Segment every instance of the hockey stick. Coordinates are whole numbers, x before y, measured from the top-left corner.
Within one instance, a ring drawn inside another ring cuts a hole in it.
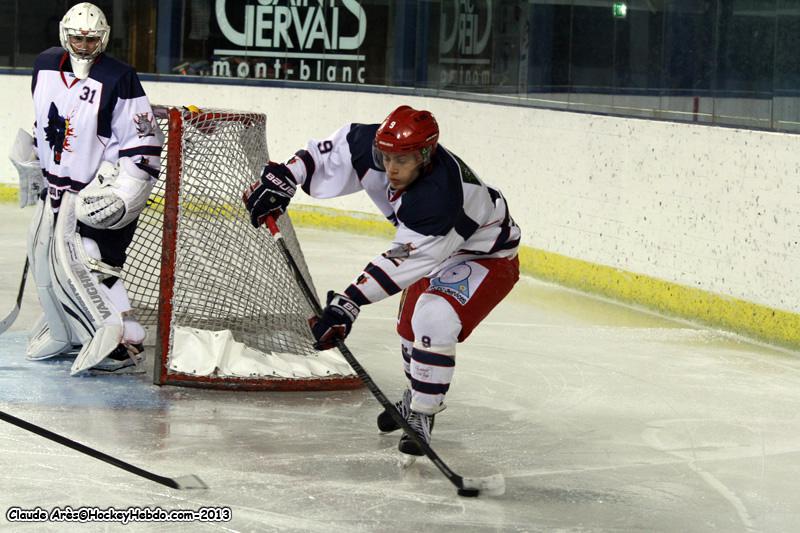
[[[385,408],[392,418],[415,443],[419,445],[424,453],[458,490],[458,496],[477,497],[483,490],[488,495],[502,495],[505,490],[505,481],[501,474],[481,478],[473,477],[463,477],[454,472],[417,433],[400,414],[394,405],[384,394],[351,352],[345,345],[343,341],[337,339],[336,343],[338,348],[346,360],[381,405]],[[321,315],[323,311],[315,295],[311,290],[287,246],[273,216],[269,215],[266,219],[267,226],[280,250],[290,267],[306,299],[317,316]]]
[[[15,321],[21,309],[21,302],[23,297],[29,265],[29,261],[26,255],[26,258],[23,270],[15,306],[12,310],[0,323],[0,334],[4,333]]]
[[[171,478],[158,475],[125,462],[36,425],[0,411],[0,419],[21,428],[68,447],[97,459],[113,465],[136,475],[166,486],[177,489],[207,489],[207,485],[198,477],[193,474],[182,476],[178,478]]]

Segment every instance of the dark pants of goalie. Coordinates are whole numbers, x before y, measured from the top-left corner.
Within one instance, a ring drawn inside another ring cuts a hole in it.
[[[78,233],[83,237],[90,238],[97,243],[100,253],[102,261],[111,266],[120,268],[124,266],[127,257],[126,253],[127,249],[132,241],[137,227],[137,220],[122,228],[116,230],[110,229],[97,229],[86,225],[81,222],[77,223]],[[113,284],[116,278],[110,278],[110,283],[107,279],[103,282],[108,286]]]

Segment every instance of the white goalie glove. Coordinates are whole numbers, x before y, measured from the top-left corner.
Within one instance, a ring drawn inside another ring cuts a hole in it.
[[[40,164],[35,150],[33,137],[24,130],[19,129],[13,146],[9,155],[10,160],[17,170],[19,177],[19,202],[21,208],[31,205],[35,205],[39,198],[45,185]]]
[[[102,163],[93,181],[85,188],[79,192],[76,210],[77,219],[88,226],[99,229],[119,229],[131,223],[139,214],[145,206],[155,182],[148,173],[136,166],[130,158],[122,157],[116,166],[108,161]]]

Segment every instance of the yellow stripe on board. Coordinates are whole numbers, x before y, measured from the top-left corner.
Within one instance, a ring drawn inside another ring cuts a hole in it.
[[[19,189],[18,185],[0,184],[0,202],[18,202],[19,194]]]
[[[526,274],[580,290],[608,297],[623,302],[648,308],[663,314],[690,320],[796,350],[800,348],[800,314],[778,310],[731,297],[717,294],[625,271],[527,247],[520,247],[520,269]]]
[[[351,232],[366,235],[392,238],[395,232],[394,226],[387,220],[376,215],[321,207],[298,205],[292,205],[288,211],[294,224],[302,226]]]

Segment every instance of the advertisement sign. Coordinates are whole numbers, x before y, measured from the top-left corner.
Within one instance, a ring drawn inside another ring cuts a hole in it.
[[[369,57],[368,51],[385,48],[386,28],[386,13],[376,13],[362,2],[354,0],[215,0],[212,21],[212,33],[213,59],[210,73],[215,76],[225,76],[323,82],[368,83],[370,65],[381,66],[384,57]],[[383,77],[382,70],[375,75]]]
[[[455,1],[443,1],[440,22],[440,86],[457,85],[474,85],[489,86],[492,80],[491,69],[491,48],[493,5],[492,0],[457,0]]]

